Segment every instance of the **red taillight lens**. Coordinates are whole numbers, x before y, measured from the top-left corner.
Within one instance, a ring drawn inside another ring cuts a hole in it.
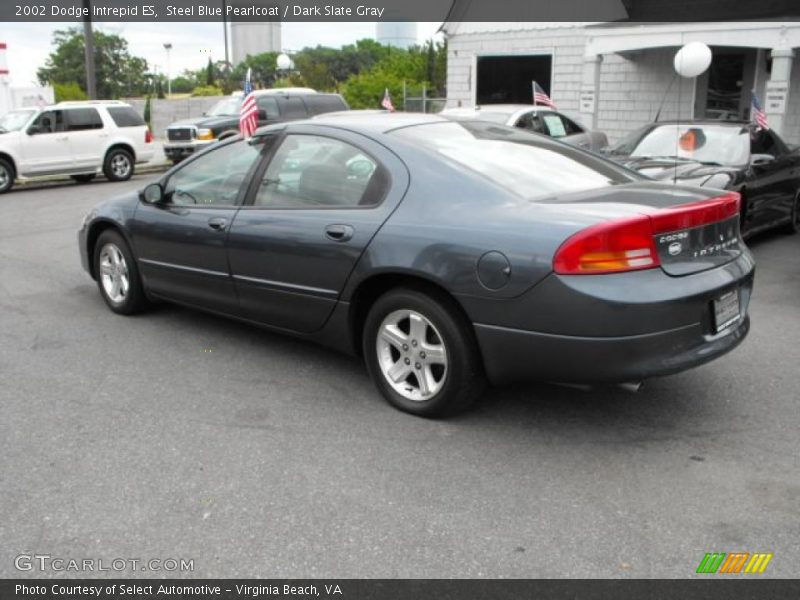
[[[558,250],[554,259],[554,271],[560,274],[594,274],[618,272],[652,268],[660,264],[655,246],[650,218],[644,215],[603,223],[588,228],[572,236]]]
[[[153,142],[154,138],[152,133],[149,128],[147,128],[145,134],[145,143],[148,144]]]
[[[721,196],[697,202],[675,206],[671,208],[656,210],[650,214],[653,224],[654,233],[662,233],[697,227],[728,219],[739,214],[740,202],[740,194],[733,192]]]
[[[553,268],[557,274],[599,274],[632,271],[657,267],[660,263],[654,239],[656,234],[703,226],[730,218],[739,213],[740,195],[733,192],[715,198],[665,209],[653,209],[644,214],[598,224],[577,233],[564,242],[555,254]]]

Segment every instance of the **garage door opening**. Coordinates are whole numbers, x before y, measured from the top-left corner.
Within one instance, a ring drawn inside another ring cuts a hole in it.
[[[516,55],[514,56],[481,56],[477,58],[477,96],[476,101],[478,105],[504,103],[515,103],[532,104],[532,81],[536,81],[545,90],[547,94],[552,96],[551,89],[552,55]]]

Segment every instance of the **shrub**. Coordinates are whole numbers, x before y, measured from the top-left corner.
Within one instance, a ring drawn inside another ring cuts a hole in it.
[[[55,98],[55,102],[70,101],[79,101],[88,99],[87,95],[77,82],[70,82],[68,83],[53,83]]]
[[[194,97],[201,96],[220,96],[224,95],[223,90],[216,86],[207,86],[199,86],[193,89],[192,94],[190,94]]]

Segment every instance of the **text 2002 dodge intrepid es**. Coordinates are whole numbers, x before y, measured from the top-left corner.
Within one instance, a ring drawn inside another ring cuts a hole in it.
[[[685,370],[723,355],[743,340],[750,326],[747,311],[753,283],[754,260],[740,238],[738,194],[656,183],[603,158],[547,138],[489,122],[454,122],[436,116],[351,112],[261,129],[253,139],[225,141],[189,159],[143,190],[98,205],[86,217],[79,235],[81,258],[111,310],[124,315],[142,310],[152,298],[171,301],[300,336],[362,356],[379,390],[397,409],[431,417],[460,410],[480,395],[486,381],[499,384],[523,378],[575,383],[631,382]]]

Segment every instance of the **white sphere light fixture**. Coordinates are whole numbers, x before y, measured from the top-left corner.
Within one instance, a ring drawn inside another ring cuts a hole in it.
[[[281,53],[277,58],[277,61],[276,61],[278,69],[285,70],[289,69],[293,67],[293,62],[289,56],[285,53]]]
[[[712,57],[711,49],[705,44],[701,42],[690,42],[682,47],[675,55],[674,60],[674,67],[676,72],[683,77],[688,78],[696,77],[707,70],[711,63]]]

